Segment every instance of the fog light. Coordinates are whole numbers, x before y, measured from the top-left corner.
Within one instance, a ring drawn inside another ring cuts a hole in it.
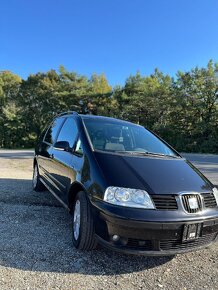
[[[112,238],[113,241],[116,242],[121,238],[117,235],[113,235]]]

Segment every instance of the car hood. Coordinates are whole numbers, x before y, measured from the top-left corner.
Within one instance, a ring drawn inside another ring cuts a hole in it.
[[[144,156],[121,155],[117,154],[107,153],[95,152],[95,157],[105,178],[108,186],[116,186],[129,188],[144,189],[152,194],[174,194],[187,191],[200,192],[211,191],[211,184],[193,165],[183,158],[175,158]]]

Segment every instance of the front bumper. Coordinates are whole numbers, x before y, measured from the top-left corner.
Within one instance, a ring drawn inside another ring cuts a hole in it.
[[[218,240],[218,211],[214,212],[217,214],[212,217],[202,216],[195,219],[197,220],[185,218],[187,220],[179,221],[170,221],[166,220],[160,221],[133,220],[126,217],[121,218],[109,213],[109,211],[102,211],[102,207],[98,214],[98,221],[96,221],[96,233],[99,243],[108,248],[118,251],[132,254],[156,256],[168,255],[172,255],[201,249],[210,245]],[[192,239],[186,240],[185,237],[189,225],[193,225],[196,230],[196,236]],[[167,216],[168,212],[163,213]]]

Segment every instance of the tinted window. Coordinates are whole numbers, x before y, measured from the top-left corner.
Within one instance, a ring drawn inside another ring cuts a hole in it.
[[[55,119],[53,123],[49,128],[44,139],[44,141],[49,143],[52,144],[54,143],[58,132],[64,120],[63,118],[57,118],[59,119]]]
[[[116,151],[129,153],[134,152],[146,153],[150,152],[154,153],[171,155],[175,156],[176,154],[166,145],[161,141],[154,135],[143,127],[138,125],[132,124],[127,122],[99,119],[94,119],[84,118],[84,123],[87,129],[90,138],[94,148],[98,150],[116,152]]]
[[[78,132],[78,131],[75,120],[74,119],[69,117],[70,118],[67,118],[58,136],[57,141],[65,141],[69,142],[71,148],[74,144],[75,143]]]

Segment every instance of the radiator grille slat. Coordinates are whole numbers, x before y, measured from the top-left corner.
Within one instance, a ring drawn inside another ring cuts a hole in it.
[[[216,202],[216,200],[213,193],[204,193],[200,195],[203,197],[204,203],[205,208],[214,208],[218,206]]]
[[[184,194],[186,195],[182,195],[183,207],[184,205],[185,210],[189,213],[196,213],[202,210],[202,204],[200,195],[196,194]],[[189,201],[189,199],[191,199],[192,198],[196,198],[198,207],[196,208],[191,208]]]
[[[153,195],[151,196],[155,205],[156,209],[161,210],[177,210],[178,208],[177,202],[175,196],[173,195]]]
[[[129,248],[135,249],[142,250],[150,251],[154,249],[153,248],[152,241],[150,240],[146,240],[144,241],[130,238],[129,237],[128,242],[126,246]]]
[[[188,241],[184,241],[184,242],[181,240],[171,239],[156,241],[155,242],[151,240],[141,240],[129,238],[127,243],[126,245],[128,248],[147,251],[157,250],[157,249],[154,244],[159,245],[159,250],[161,251],[180,250],[184,250],[194,248],[192,249],[197,248],[201,246],[207,245],[213,242],[216,238],[218,234],[216,231],[216,233],[208,234],[201,237],[195,240]]]
[[[179,240],[161,240],[160,243],[160,249],[163,250],[174,250],[178,249],[183,250],[183,249],[199,247],[205,245],[209,244],[215,240],[217,235],[217,233],[212,233],[214,234],[209,234],[199,238],[196,240],[183,242]]]

